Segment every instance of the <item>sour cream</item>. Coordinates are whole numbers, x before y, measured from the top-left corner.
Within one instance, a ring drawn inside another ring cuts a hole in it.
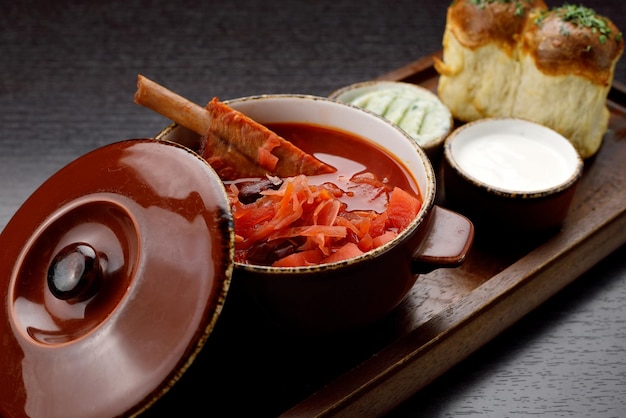
[[[491,187],[514,192],[538,192],[557,187],[568,182],[576,171],[579,159],[570,142],[556,132],[542,126],[524,121],[494,120],[486,125],[482,124],[468,125],[466,129],[461,129],[452,143],[450,151],[458,167],[470,177]]]

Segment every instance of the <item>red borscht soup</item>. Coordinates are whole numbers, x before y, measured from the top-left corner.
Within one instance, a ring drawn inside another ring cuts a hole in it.
[[[287,178],[248,178],[225,182],[234,219],[236,240],[235,245],[235,262],[280,267],[293,267],[331,263],[351,258],[378,247],[391,240],[416,217],[422,202],[417,184],[402,164],[379,146],[347,132],[325,127],[301,123],[272,123],[267,127],[303,150],[335,168],[335,173],[312,176],[303,175]]]

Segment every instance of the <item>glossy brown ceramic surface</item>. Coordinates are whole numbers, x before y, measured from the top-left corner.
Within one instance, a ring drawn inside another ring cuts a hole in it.
[[[465,214],[482,230],[506,236],[512,233],[521,233],[529,235],[558,227],[566,217],[576,189],[576,184],[563,190],[553,193],[534,195],[526,195],[522,194],[513,196],[499,194],[488,188],[470,181],[447,161],[444,161],[444,180],[448,205],[455,210]]]
[[[426,273],[436,269],[456,267],[463,263],[472,243],[474,232],[472,223],[465,217],[438,206],[434,206],[426,213],[423,225],[382,251],[368,253],[362,257],[341,263],[325,265],[315,268],[297,268],[290,271],[239,264],[235,264],[234,283],[253,300],[274,324],[287,331],[299,334],[329,335],[361,328],[383,318],[399,304],[411,289],[421,273]]]
[[[147,140],[132,140],[109,145],[83,156],[56,173],[28,199],[8,224],[0,237],[0,278],[3,310],[0,314],[0,334],[2,338],[2,360],[0,364],[1,405],[11,405],[11,410],[0,411],[2,416],[62,417],[113,416],[141,411],[166,392],[191,363],[211,331],[220,312],[229,285],[232,266],[232,221],[221,182],[203,159],[177,144]]]

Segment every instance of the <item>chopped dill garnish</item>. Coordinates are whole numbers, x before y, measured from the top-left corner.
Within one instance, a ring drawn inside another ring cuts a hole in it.
[[[494,3],[503,3],[501,4],[514,3],[515,5],[515,9],[514,16],[523,16],[525,12],[525,8],[524,3],[528,5],[532,4],[532,0],[471,0],[472,4],[480,8],[484,8],[487,4]]]
[[[564,22],[568,22],[580,27],[589,28],[593,34],[598,34],[599,43],[604,44],[609,40],[612,34],[612,31],[606,19],[599,15],[592,9],[579,5],[573,5],[565,3],[563,6],[553,9],[557,16],[561,18]],[[547,12],[543,11],[534,22],[539,25],[547,15]],[[619,32],[614,36],[615,42],[621,42],[623,33]],[[567,35],[569,33],[562,27],[561,32]],[[587,52],[592,48],[588,45]]]

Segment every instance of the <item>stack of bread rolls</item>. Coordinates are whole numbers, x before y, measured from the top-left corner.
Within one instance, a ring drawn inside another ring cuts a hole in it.
[[[583,6],[566,5],[549,10],[543,0],[455,0],[448,9],[443,42],[443,55],[441,60],[435,60],[435,68],[440,74],[438,94],[456,119],[467,122],[486,117],[515,117],[527,119],[548,126],[568,138],[583,158],[588,158],[597,152],[608,127],[609,113],[606,102],[614,74],[616,64],[622,54],[624,43],[621,32],[610,20]]]

